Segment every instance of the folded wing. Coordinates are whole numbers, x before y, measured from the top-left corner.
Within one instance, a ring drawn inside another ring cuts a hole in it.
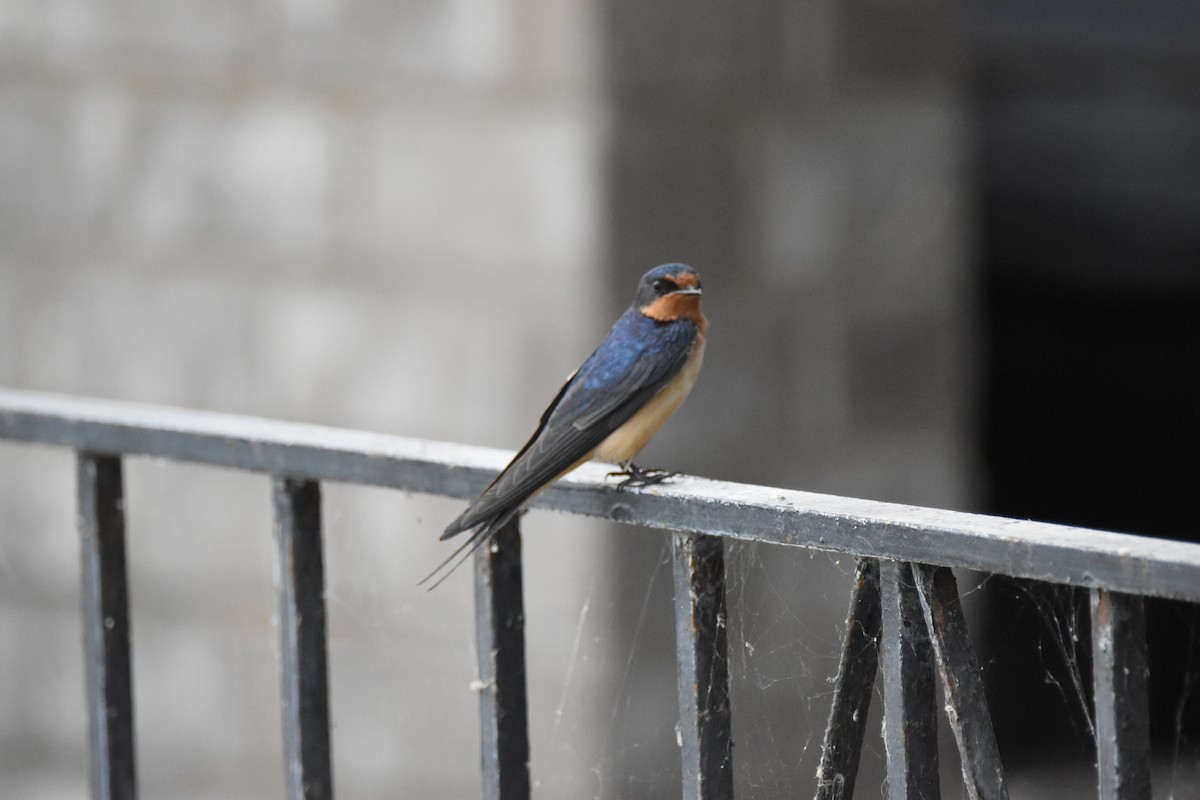
[[[443,539],[487,523],[505,520],[543,487],[590,456],[599,444],[632,416],[682,369],[696,336],[696,326],[686,319],[662,324],[631,311],[620,318],[607,338],[562,388],[543,415],[538,429],[505,469],[445,531]]]

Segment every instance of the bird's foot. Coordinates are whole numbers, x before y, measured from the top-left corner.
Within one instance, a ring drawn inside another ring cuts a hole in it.
[[[608,477],[620,476],[624,478],[617,486],[618,491],[629,487],[638,488],[659,484],[679,474],[675,472],[661,469],[644,469],[630,462],[622,470],[608,473]]]

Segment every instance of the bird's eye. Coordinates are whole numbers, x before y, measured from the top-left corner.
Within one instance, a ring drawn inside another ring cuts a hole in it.
[[[652,287],[656,292],[660,292],[664,289],[665,285],[665,280],[659,279],[652,282]]]

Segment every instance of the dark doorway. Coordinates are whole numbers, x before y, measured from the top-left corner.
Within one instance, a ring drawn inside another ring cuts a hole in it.
[[[1158,536],[1200,540],[1195,504],[1200,495],[1200,48],[1200,6],[1159,2],[1135,7],[989,3],[980,8],[981,213],[987,347],[985,441],[988,512]],[[1086,622],[1078,630],[1062,624],[1081,599],[1043,587],[991,581],[984,659],[994,706],[1001,749],[1015,758],[1067,751],[1087,758],[1091,747],[1081,706],[1067,667],[1072,648],[1088,653]],[[1152,727],[1157,747],[1195,753],[1200,733],[1200,698],[1192,693],[1200,666],[1200,617],[1196,606],[1154,601],[1147,606],[1150,643]],[[1091,685],[1085,657],[1078,662],[1084,687]]]

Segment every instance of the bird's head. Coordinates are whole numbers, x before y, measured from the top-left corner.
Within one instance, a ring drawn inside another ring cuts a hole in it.
[[[661,322],[668,322],[686,318],[703,326],[704,320],[701,310],[701,282],[699,274],[690,266],[678,263],[661,265],[647,272],[640,281],[633,305],[641,314]]]

